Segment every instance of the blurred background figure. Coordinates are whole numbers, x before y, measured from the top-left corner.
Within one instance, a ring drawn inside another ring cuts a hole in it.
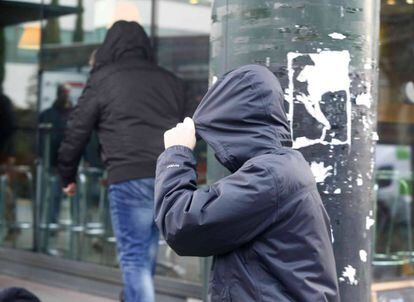
[[[12,101],[5,95],[0,86],[0,173],[5,175],[8,180],[7,183],[10,183],[13,177],[13,167],[15,160],[13,138],[16,126],[15,119],[15,113],[14,113]],[[4,192],[4,217],[7,225],[11,226],[15,223],[16,215],[15,206],[13,200],[13,194],[10,187],[6,185],[6,192]],[[16,235],[16,229],[12,228],[8,228],[5,238],[6,241],[13,241]]]
[[[149,39],[142,26],[135,22],[118,21],[109,30],[103,43],[91,58],[90,63],[93,67],[86,86],[68,122],[68,127],[59,152],[59,170],[65,192],[70,196],[75,196],[78,165],[85,148],[93,131],[97,129],[101,151],[101,155],[108,172],[110,210],[125,290],[122,299],[128,302],[153,302],[155,298],[153,281],[158,247],[158,230],[153,220],[154,186],[155,169],[157,157],[163,150],[163,132],[192,114],[196,105],[187,101],[181,81],[172,73],[158,66],[154,61],[154,53]]]
[[[13,135],[15,131],[15,116],[12,103],[10,99],[2,92],[0,87],[0,163],[3,164],[9,163],[13,163],[14,159],[13,144]]]
[[[62,194],[62,186],[57,172],[58,152],[60,145],[64,137],[64,133],[69,115],[73,107],[69,97],[69,89],[68,85],[60,84],[57,89],[56,99],[51,107],[51,108],[45,110],[40,114],[39,119],[40,124],[42,124],[48,128],[41,137],[40,142],[41,150],[45,150],[43,148],[49,148],[49,159],[43,159],[49,161],[50,172],[57,177],[57,181],[54,184],[54,188],[52,188],[53,202],[51,222],[54,223],[58,223]],[[45,136],[49,135],[48,146],[46,146]]]

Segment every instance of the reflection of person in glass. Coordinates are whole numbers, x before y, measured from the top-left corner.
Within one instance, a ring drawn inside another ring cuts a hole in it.
[[[15,130],[15,116],[12,102],[2,91],[0,86],[0,160],[1,174],[6,173],[6,179],[10,182],[13,177],[13,166],[15,162],[15,155],[13,143],[13,138]],[[5,192],[0,192],[3,196],[5,205],[5,219],[8,225],[13,225],[15,221],[15,212],[12,191],[9,186],[6,185]],[[17,229],[9,228],[5,238],[6,241],[13,241],[16,235]]]
[[[72,108],[72,104],[69,97],[69,89],[68,85],[62,84],[58,86],[57,91],[56,99],[51,108],[45,110],[40,114],[39,121],[42,124],[48,124],[51,130],[42,133],[40,144],[40,150],[44,151],[44,148],[49,148],[50,158],[43,160],[48,160],[53,177],[52,184],[52,200],[53,204],[51,216],[50,218],[52,223],[57,223],[59,217],[62,194],[61,183],[57,171],[58,150],[63,139],[66,126],[69,114]],[[50,145],[48,146],[45,145],[47,141],[44,137],[49,134],[50,141],[49,139]]]
[[[5,164],[14,162],[14,154],[12,140],[15,129],[15,118],[12,101],[2,92],[0,87],[0,164]]]
[[[158,155],[163,151],[163,133],[188,115],[192,115],[193,106],[186,101],[182,84],[174,75],[155,64],[149,38],[142,27],[134,22],[118,21],[109,30],[103,43],[97,51],[93,61],[94,66],[82,95],[69,119],[67,131],[59,153],[59,169],[65,191],[68,195],[74,195],[76,188],[76,175],[80,157],[93,130],[97,129],[101,150],[101,155],[108,172],[109,194],[112,223],[117,241],[117,247],[124,284],[124,298],[126,302],[154,302],[154,290],[152,277],[154,272],[158,245],[158,231],[153,219],[154,187],[155,166]]]

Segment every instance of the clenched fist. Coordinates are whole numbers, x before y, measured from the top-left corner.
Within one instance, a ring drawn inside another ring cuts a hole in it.
[[[70,184],[66,186],[63,190],[63,191],[67,196],[71,197],[75,195],[76,193],[76,183],[70,183]]]
[[[196,143],[195,128],[194,122],[191,118],[187,117],[182,123],[177,124],[177,126],[169,130],[164,133],[164,144],[166,149],[172,146],[181,145],[190,148],[192,151],[194,148]]]

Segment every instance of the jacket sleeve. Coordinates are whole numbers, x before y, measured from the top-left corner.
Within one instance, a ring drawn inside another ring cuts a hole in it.
[[[63,187],[67,186],[69,183],[76,182],[77,169],[84,149],[88,142],[91,134],[97,123],[99,116],[99,110],[96,92],[91,85],[91,79],[89,79],[77,105],[71,113],[68,121],[64,139],[60,145],[58,159],[58,167],[62,182]]]
[[[227,253],[250,241],[263,232],[274,222],[277,214],[277,203],[273,176],[265,168],[255,164],[246,164],[235,173],[208,187],[198,189],[196,185],[196,162],[191,150],[182,146],[175,146],[167,149],[158,159],[156,175],[155,196],[155,220],[166,241],[181,256],[209,256]]]

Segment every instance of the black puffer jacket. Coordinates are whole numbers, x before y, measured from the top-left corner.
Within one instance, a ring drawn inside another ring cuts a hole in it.
[[[104,163],[108,169],[109,183],[119,182],[137,178],[154,177],[155,173],[156,159],[163,149],[163,132],[174,125],[187,116],[191,116],[195,106],[186,100],[181,82],[172,74],[153,63],[153,56],[149,39],[141,26],[134,22],[119,21],[112,26],[103,43],[96,53],[96,62],[84,91],[70,117],[64,139],[59,152],[59,168],[64,186],[75,181],[78,163],[92,131],[96,127],[101,147],[101,155]]]
[[[265,67],[249,65],[230,72],[217,82],[209,91],[194,114],[197,133],[212,147],[219,161],[230,170],[233,174],[206,188],[196,189],[196,162],[190,149],[179,145],[169,148],[158,158],[156,184],[156,222],[170,246],[180,255],[197,256],[214,256],[210,288],[211,301],[262,302],[306,301],[313,302],[326,301],[335,302],[339,301],[336,270],[331,240],[329,219],[321,201],[314,179],[308,164],[300,153],[288,147],[291,141],[289,128],[283,105],[283,95],[277,79]]]

